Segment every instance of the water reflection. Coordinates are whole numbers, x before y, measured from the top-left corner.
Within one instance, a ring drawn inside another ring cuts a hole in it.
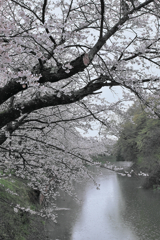
[[[153,193],[153,191],[146,191],[139,187],[140,185],[139,179],[122,177],[113,172],[103,169],[102,168],[103,175],[99,175],[96,182],[100,183],[100,190],[97,190],[95,186],[90,182],[79,185],[76,185],[77,194],[82,201],[80,204],[76,203],[71,197],[67,196],[63,193],[57,202],[59,207],[71,208],[67,211],[60,211],[57,225],[50,223],[47,228],[49,232],[50,239],[55,240],[111,240],[160,240],[160,207],[159,205],[160,193]]]
[[[154,192],[151,190],[145,190],[139,187],[139,180],[134,179],[121,178],[119,182],[120,184],[121,191],[122,193],[125,198],[125,207],[123,215],[123,219],[127,222],[132,224],[134,228],[134,230],[141,240],[159,240],[160,238],[160,207],[159,203],[160,197],[160,193],[156,192]]]
[[[125,222],[122,220],[121,213],[124,210],[125,206],[124,200],[121,193],[118,180],[116,174],[110,173],[108,171],[108,175],[102,178],[102,177],[98,179],[100,184],[100,190],[98,191],[93,187],[89,185],[87,186],[88,190],[86,194],[83,206],[80,215],[77,220],[72,230],[72,240],[82,240],[86,239],[93,240],[111,240],[109,239],[120,240],[124,239],[127,240],[136,240],[139,238],[132,231],[130,227],[125,225]]]

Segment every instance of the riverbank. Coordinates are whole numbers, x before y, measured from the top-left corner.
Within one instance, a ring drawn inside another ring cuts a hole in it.
[[[151,171],[148,170],[150,169],[144,169],[136,166],[131,162],[107,162],[105,163],[100,163],[100,167],[105,168],[112,171],[117,172],[117,174],[122,176],[125,177],[136,177],[143,178],[142,185],[143,188],[146,189],[151,189],[155,191],[160,191],[160,166],[158,165]],[[144,171],[145,170],[145,173]]]
[[[0,176],[0,240],[46,240],[45,231],[45,223],[44,219],[39,216],[31,214],[31,213],[40,209],[40,205],[38,203],[38,198],[35,192],[27,186],[25,181],[17,178],[13,176],[6,175],[4,176]],[[22,207],[23,207],[29,211],[22,210]]]

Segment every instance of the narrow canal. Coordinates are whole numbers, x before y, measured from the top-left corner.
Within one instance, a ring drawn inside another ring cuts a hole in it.
[[[145,190],[141,188],[141,180],[133,177],[124,177],[120,176],[114,172],[104,169],[102,169],[102,174],[97,175],[96,180],[100,185],[100,190],[97,190],[91,181],[86,182],[82,184],[77,184],[76,187],[77,194],[80,200],[80,203],[75,202],[72,198],[64,194],[57,200],[58,207],[68,209],[66,210],[60,210],[57,224],[50,223],[47,227],[47,230],[49,234],[49,239],[54,240],[130,240],[160,240],[160,193],[149,190]]]

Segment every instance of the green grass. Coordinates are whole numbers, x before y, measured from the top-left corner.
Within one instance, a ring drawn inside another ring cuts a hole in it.
[[[22,207],[33,209],[31,210],[37,211],[41,208],[37,201],[33,201],[33,195],[30,193],[34,192],[26,185],[26,181],[15,177],[8,175],[8,178],[4,178],[0,175],[0,240],[30,240],[35,239],[33,240],[39,239],[37,240],[45,239],[44,234],[44,230],[45,220],[43,223],[41,218],[36,215],[31,215],[30,213],[20,210],[16,213],[13,208],[18,204]],[[18,195],[13,195],[8,192],[8,190],[13,192]]]

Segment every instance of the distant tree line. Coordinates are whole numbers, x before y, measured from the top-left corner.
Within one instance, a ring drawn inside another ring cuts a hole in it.
[[[117,161],[131,161],[135,162],[137,166],[146,168],[152,170],[157,167],[160,163],[160,119],[154,117],[149,113],[147,112],[147,108],[143,106],[137,101],[126,111],[126,119],[120,127],[119,134],[119,138],[115,146],[115,153]],[[155,102],[155,108],[159,107],[158,106],[157,99]]]

